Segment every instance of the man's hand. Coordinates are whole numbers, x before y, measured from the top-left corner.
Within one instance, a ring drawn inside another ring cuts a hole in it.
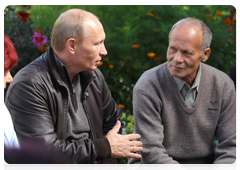
[[[121,125],[120,121],[117,121],[116,125],[107,133],[106,137],[109,141],[112,153],[112,157],[115,158],[121,158],[125,157],[136,158],[141,158],[141,155],[139,154],[133,153],[136,152],[142,151],[142,143],[139,141],[132,141],[132,140],[141,138],[139,134],[135,134],[123,135],[118,134],[119,128],[120,130]]]

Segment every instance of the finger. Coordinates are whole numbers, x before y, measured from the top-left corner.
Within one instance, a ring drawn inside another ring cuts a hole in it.
[[[128,154],[127,157],[132,158],[136,158],[137,159],[141,158],[141,155],[136,153],[132,153],[132,152]]]
[[[118,132],[121,127],[121,122],[118,120],[115,125],[112,129],[114,131],[117,133],[118,133]]]
[[[142,147],[131,147],[131,151],[129,152],[138,152],[142,151]]]
[[[130,146],[135,147],[142,146],[142,142],[140,141],[130,141]]]
[[[131,134],[127,135],[129,140],[133,140],[141,138],[140,137],[140,135],[138,134]]]

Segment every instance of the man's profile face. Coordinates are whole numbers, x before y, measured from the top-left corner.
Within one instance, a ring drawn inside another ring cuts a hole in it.
[[[170,36],[169,44],[167,52],[168,67],[172,76],[183,79],[184,81],[190,85],[191,85],[196,76],[197,70],[199,66],[199,64],[202,59],[202,55],[200,49],[202,41],[202,34],[200,29],[196,26],[190,26],[180,25],[175,28],[172,32]]]
[[[88,33],[87,37],[81,42],[78,43],[76,47],[76,55],[74,61],[75,59],[76,64],[80,66],[85,71],[93,70],[97,68],[97,66],[102,58],[102,56],[108,55],[104,45],[105,35],[105,33],[101,24],[97,19],[93,19],[95,20],[90,20],[86,21]]]

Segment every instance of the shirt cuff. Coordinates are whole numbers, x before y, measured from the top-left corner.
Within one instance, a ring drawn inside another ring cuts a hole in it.
[[[108,158],[112,157],[111,156],[111,149],[108,139],[105,137],[101,139],[97,139],[93,140],[93,142],[96,154],[97,154],[97,158],[96,161],[98,161]]]

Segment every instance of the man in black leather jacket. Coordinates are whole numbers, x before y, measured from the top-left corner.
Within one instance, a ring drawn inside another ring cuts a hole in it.
[[[51,45],[44,54],[18,72],[10,86],[7,93],[5,103],[11,114],[16,132],[19,140],[20,146],[30,142],[47,146],[47,150],[52,149],[60,151],[68,157],[71,163],[118,163],[118,158],[127,157],[140,158],[141,155],[134,153],[142,150],[141,142],[131,140],[140,138],[139,134],[121,135],[121,125],[120,118],[122,114],[121,110],[113,100],[109,89],[102,74],[97,68],[98,63],[107,52],[104,45],[105,35],[103,28],[97,17],[86,11],[78,9],[71,9],[61,14],[55,23],[52,32]]]

